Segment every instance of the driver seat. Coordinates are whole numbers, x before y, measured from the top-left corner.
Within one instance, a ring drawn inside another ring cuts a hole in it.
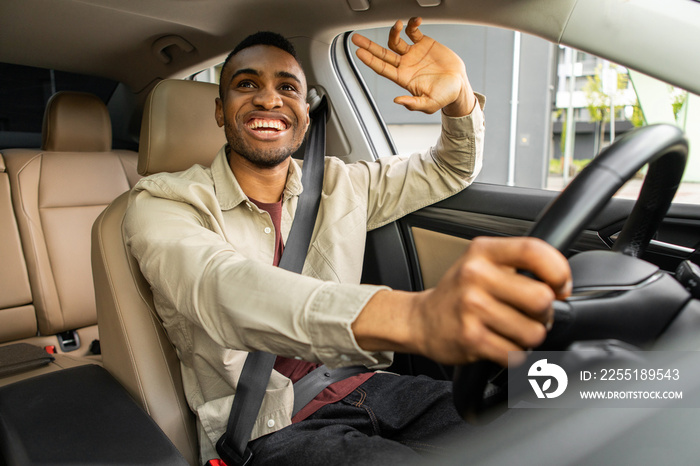
[[[128,191],[112,202],[97,219],[92,230],[92,262],[98,321],[104,366],[129,392],[162,429],[190,464],[198,464],[198,446],[194,416],[188,406],[182,385],[179,359],[154,308],[151,290],[124,241],[123,222],[128,200]],[[145,106],[141,129],[138,171],[144,176],[160,172],[174,172],[184,170],[195,164],[209,166],[225,141],[224,131],[216,125],[214,114],[218,85],[193,81],[165,80],[158,83],[150,93]]]

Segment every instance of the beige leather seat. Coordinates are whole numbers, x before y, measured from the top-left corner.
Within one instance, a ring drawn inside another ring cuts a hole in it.
[[[0,257],[2,257],[2,267],[0,267],[0,343],[15,341],[35,336],[38,330],[34,306],[33,306],[28,274],[20,240],[16,219],[13,211],[10,192],[9,177],[6,171],[4,159],[0,154]]]
[[[8,149],[2,151],[11,192],[14,215],[16,217],[21,249],[12,230],[6,247],[12,245],[13,268],[2,267],[3,272],[18,270],[6,283],[11,292],[6,296],[21,307],[3,311],[2,316],[17,316],[6,325],[5,319],[0,320],[0,326],[9,333],[0,337],[2,341],[22,341],[42,347],[54,345],[62,361],[74,360],[61,367],[100,361],[98,357],[90,356],[90,345],[98,336],[95,302],[90,259],[90,234],[95,218],[118,195],[130,189],[139,177],[136,170],[137,154],[132,151],[111,151],[112,134],[110,118],[105,104],[94,95],[74,92],[59,92],[49,100],[44,116],[41,149]],[[32,298],[27,300],[29,290]]]
[[[187,404],[182,387],[179,360],[154,309],[150,287],[141,274],[138,265],[124,244],[122,226],[128,198],[127,193],[116,199],[98,218],[93,228],[93,242],[92,259],[104,367],[113,374],[152,417],[191,464],[198,463],[198,449],[194,417]],[[171,172],[183,170],[197,163],[208,166],[225,141],[223,130],[216,125],[214,114],[218,89],[216,85],[191,81],[166,80],[159,83],[152,91],[146,103],[142,125],[138,166],[140,174],[147,175],[164,171]]]

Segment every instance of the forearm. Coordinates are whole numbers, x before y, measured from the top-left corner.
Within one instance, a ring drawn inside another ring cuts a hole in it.
[[[408,157],[385,157],[373,162],[347,165],[356,188],[367,197],[368,229],[375,229],[423,207],[438,202],[459,192],[473,182],[482,166],[484,124],[483,115],[480,106],[475,108],[469,116],[454,119],[443,114],[441,135],[435,146],[423,152],[417,152]]]

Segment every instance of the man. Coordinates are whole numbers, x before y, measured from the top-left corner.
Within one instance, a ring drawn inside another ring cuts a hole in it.
[[[395,101],[411,110],[443,113],[443,132],[435,148],[406,158],[392,157],[369,163],[347,164],[327,156],[321,204],[302,276],[275,267],[283,250],[301,189],[299,164],[290,157],[301,144],[309,122],[305,75],[290,43],[274,33],[259,33],[248,38],[235,48],[223,67],[215,117],[229,141],[209,168],[197,166],[179,174],[158,174],[142,180],[132,192],[125,225],[127,241],[153,291],[156,307],[182,362],[183,381],[190,406],[197,415],[202,461],[215,457],[214,445],[224,431],[246,351],[261,350],[279,355],[251,437],[255,464],[337,464],[400,463],[422,450],[431,450],[433,437],[464,426],[452,406],[448,384],[423,378],[367,373],[331,385],[292,419],[293,383],[321,362],[331,367],[360,364],[374,369],[391,363],[391,350],[422,354],[443,363],[464,363],[484,358],[506,364],[508,351],[536,346],[545,338],[553,298],[567,296],[571,281],[566,261],[557,251],[538,240],[478,238],[434,289],[414,294],[359,284],[366,231],[383,225],[421,207],[453,195],[470,184],[480,168],[483,139],[482,99],[473,93],[462,61],[450,50],[419,32],[420,19],[411,18],[405,30],[413,45],[400,39],[401,22],[396,23],[389,36],[389,51],[357,34],[358,57],[374,70],[411,92]],[[517,269],[531,270],[541,282],[516,274]]]

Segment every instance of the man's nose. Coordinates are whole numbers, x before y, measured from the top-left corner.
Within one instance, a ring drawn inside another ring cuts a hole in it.
[[[268,110],[281,107],[283,104],[281,96],[273,89],[267,87],[263,87],[257,92],[253,101],[253,104]]]

